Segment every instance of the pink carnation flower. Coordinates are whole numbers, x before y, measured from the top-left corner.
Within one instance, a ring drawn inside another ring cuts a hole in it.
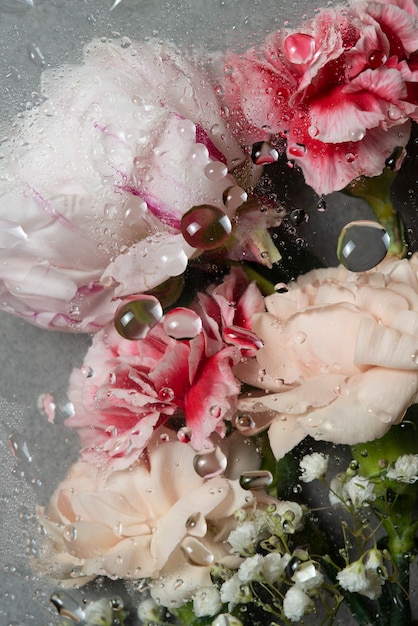
[[[240,140],[247,143],[263,140],[273,135],[280,136],[286,147],[287,157],[301,167],[306,181],[317,193],[326,194],[343,188],[359,175],[372,176],[380,174],[395,146],[406,146],[410,133],[410,120],[418,120],[417,61],[415,53],[418,49],[418,11],[414,2],[407,0],[381,0],[374,2],[353,2],[347,7],[342,5],[322,11],[300,29],[283,33],[276,32],[269,36],[261,50],[250,49],[243,57],[230,52],[225,59],[225,94]]]
[[[201,317],[203,326],[202,332],[191,340],[174,340],[166,334],[161,323],[154,327],[144,339],[133,341],[123,339],[110,325],[95,335],[82,368],[73,370],[69,385],[69,397],[74,405],[74,415],[67,420],[67,425],[79,431],[84,457],[101,465],[121,469],[133,463],[145,448],[155,428],[173,417],[178,418],[192,446],[198,450],[211,445],[208,439],[213,431],[223,436],[225,431],[224,420],[230,419],[235,413],[240,386],[232,371],[232,366],[237,364],[243,356],[253,354],[262,343],[250,331],[252,313],[263,311],[263,299],[255,284],[249,284],[242,270],[234,269],[219,286],[211,287],[208,292],[198,294],[194,307]]]
[[[193,206],[209,203],[233,217],[234,208],[224,206],[223,193],[237,183],[228,170],[245,161],[245,156],[223,122],[217,96],[205,73],[179,54],[171,45],[154,42],[143,44],[94,40],[85,48],[83,64],[46,70],[42,75],[42,104],[21,116],[15,123],[16,136],[3,146],[4,157],[0,164],[0,308],[17,314],[42,327],[68,331],[94,332],[110,322],[122,296],[149,291],[170,277],[182,274],[190,257],[198,255],[201,251],[188,245],[180,232],[181,218]]]

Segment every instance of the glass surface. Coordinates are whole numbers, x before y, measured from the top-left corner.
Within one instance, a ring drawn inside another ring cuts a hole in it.
[[[47,504],[50,496],[78,455],[79,447],[75,433],[62,426],[69,410],[65,393],[71,369],[80,366],[90,341],[89,335],[70,335],[42,330],[4,313],[0,313],[0,623],[6,626],[53,625],[59,621],[56,612],[49,602],[50,593],[55,589],[54,582],[43,577],[38,578],[31,565],[39,534],[35,507]],[[111,0],[32,0],[0,0],[0,159],[2,141],[7,139],[11,124],[18,113],[37,105],[40,100],[40,77],[43,69],[57,67],[63,63],[79,63],[82,57],[82,47],[94,37],[113,38],[125,37],[140,41],[149,37],[169,39],[181,48],[218,52],[229,47],[244,50],[287,22],[291,24],[305,13],[313,14],[317,5],[310,0],[294,2],[278,0],[118,0],[112,5]],[[354,219],[371,219],[371,213],[361,201],[334,194],[327,201],[326,219],[320,211],[312,211],[312,218],[300,231],[311,252],[328,264],[336,265],[336,240],[343,225]],[[414,153],[397,181],[397,208],[403,213],[414,243],[416,234]],[[311,190],[290,175],[286,189],[288,202],[295,208],[313,206],[317,200]],[[52,394],[56,405],[56,422],[50,425],[41,406],[43,394]],[[350,624],[350,616],[342,612],[338,623]],[[272,183],[280,187],[279,177]],[[100,590],[100,581],[92,588]]]

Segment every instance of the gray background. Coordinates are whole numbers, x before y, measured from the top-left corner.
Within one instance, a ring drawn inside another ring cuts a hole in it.
[[[51,493],[77,455],[77,444],[73,434],[62,426],[65,415],[65,390],[72,367],[79,366],[89,343],[89,337],[44,332],[4,313],[0,315],[0,626],[52,625],[57,622],[55,610],[50,609],[48,599],[54,585],[53,581],[37,578],[30,567],[30,555],[35,552],[38,532],[35,510],[37,504],[46,504]],[[111,12],[109,0],[35,0],[33,9],[23,0],[0,0],[0,140],[7,135],[9,125],[15,114],[37,100],[39,93],[39,77],[43,68],[80,60],[82,45],[95,36],[126,36],[135,39],[151,36],[168,38],[182,46],[201,46],[215,51],[230,46],[244,49],[287,21],[299,20],[305,10],[312,11],[315,5],[309,0],[294,2],[271,0],[124,0]],[[274,183],[286,200],[287,209],[302,207],[309,212],[310,221],[298,228],[298,234],[311,252],[326,263],[335,264],[335,245],[338,232],[345,223],[356,217],[371,217],[370,211],[359,201],[349,201],[340,193],[327,198],[327,209],[323,214],[316,209],[317,197],[302,184],[298,174],[291,180],[287,169],[286,190],[280,176],[276,176]],[[417,232],[415,220],[416,161],[413,140],[408,163],[397,184],[397,202],[412,233]],[[58,406],[57,419],[54,425],[49,424],[37,405],[38,397],[45,392],[54,394]],[[19,459],[13,459],[8,444],[10,435],[17,446]],[[349,624],[349,617],[342,615],[339,622]]]

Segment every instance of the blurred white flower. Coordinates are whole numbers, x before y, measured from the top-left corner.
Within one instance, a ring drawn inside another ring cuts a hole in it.
[[[399,457],[387,472],[387,478],[396,480],[405,483],[414,484],[418,479],[418,454],[413,455],[411,454],[407,454]]]
[[[366,575],[366,569],[361,559],[351,563],[343,569],[337,574],[337,578],[342,588],[350,592],[356,592],[363,593],[369,586],[369,581]]]
[[[221,601],[224,603],[228,603],[228,608],[230,611],[238,604],[245,604],[251,602],[252,596],[249,586],[245,584],[238,578],[238,574],[234,574],[231,578],[224,582],[221,587]]]
[[[248,583],[254,580],[260,579],[263,569],[263,564],[264,558],[261,554],[257,554],[253,556],[246,558],[241,564],[238,571],[238,577],[240,581],[244,583]]]
[[[282,555],[276,552],[273,552],[265,556],[263,563],[263,573],[266,580],[270,585],[280,582],[284,579],[286,567],[291,559],[291,555],[287,553],[282,556]]]
[[[329,456],[317,452],[304,456],[300,462],[300,466],[302,473],[298,478],[304,482],[308,483],[324,477],[328,468]]]
[[[220,593],[216,587],[212,586],[207,586],[199,589],[193,596],[193,612],[197,618],[207,616],[211,616],[216,614],[222,609],[222,603]]]
[[[312,600],[301,588],[296,585],[294,585],[287,591],[283,601],[283,610],[286,617],[292,621],[297,622],[305,615],[314,609],[314,604]]]
[[[374,484],[365,477],[361,476],[354,476],[346,482],[343,488],[343,492],[346,498],[350,500],[355,509],[366,505],[371,501],[375,500],[376,496],[374,493]]]
[[[231,552],[244,556],[245,555],[253,555],[256,551],[260,529],[258,524],[254,521],[249,520],[242,523],[232,530],[228,537],[228,542],[231,546]]]

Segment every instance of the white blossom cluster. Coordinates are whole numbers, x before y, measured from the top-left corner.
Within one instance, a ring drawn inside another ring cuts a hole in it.
[[[372,600],[378,598],[381,594],[383,586],[388,576],[384,561],[383,553],[374,547],[359,559],[349,564],[337,574],[337,579],[343,589],[352,592],[356,592],[367,597]]]

